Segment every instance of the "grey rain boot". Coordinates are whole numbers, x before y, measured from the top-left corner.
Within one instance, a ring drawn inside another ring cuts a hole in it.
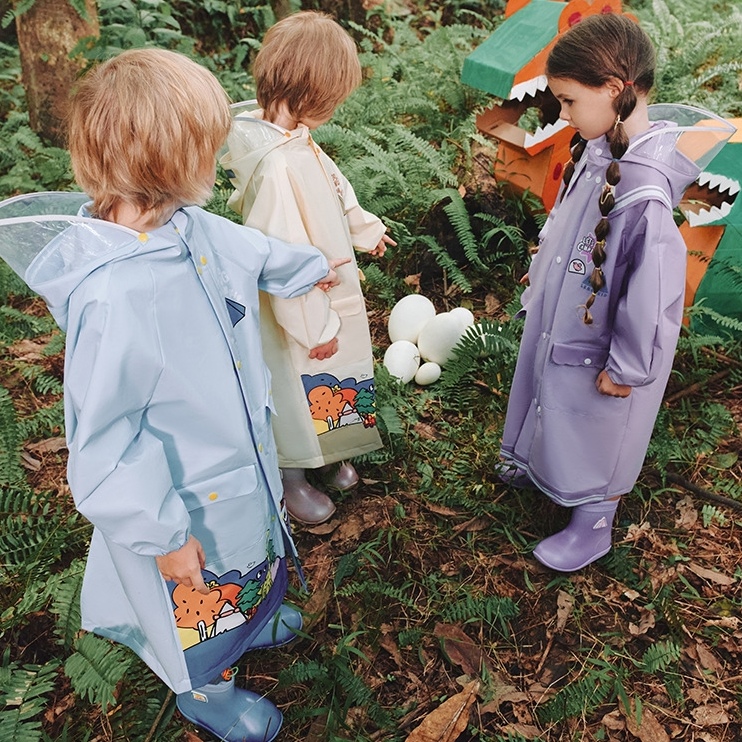
[[[348,490],[355,486],[359,480],[359,475],[353,466],[350,462],[344,461],[339,466],[331,478],[329,482],[331,486],[340,491]],[[336,465],[330,465],[327,467],[322,467],[323,471],[333,469]]]
[[[305,478],[304,469],[298,468],[282,468],[281,472],[283,480],[284,496],[286,507],[291,517],[299,522],[309,525],[318,525],[328,520],[334,513],[336,509],[335,505],[327,495],[311,485]]]

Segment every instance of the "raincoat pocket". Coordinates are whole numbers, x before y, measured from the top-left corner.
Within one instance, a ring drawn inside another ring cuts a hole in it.
[[[365,305],[362,296],[354,295],[334,300],[331,300],[330,307],[337,313],[340,318],[344,317],[353,316],[358,314],[365,309]]]
[[[552,362],[558,365],[577,366],[602,370],[607,360],[609,353],[608,348],[597,348],[592,346],[556,343],[553,345],[551,357]]]
[[[255,466],[246,466],[182,487],[179,491],[191,515],[191,532],[201,543],[205,551],[207,568],[225,567],[235,552],[265,542],[267,528],[271,520],[269,498],[260,490],[258,474]]]

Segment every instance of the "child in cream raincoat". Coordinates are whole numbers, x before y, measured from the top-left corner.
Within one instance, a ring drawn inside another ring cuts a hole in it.
[[[551,50],[546,67],[549,86],[561,105],[561,115],[579,134],[565,173],[562,199],[551,212],[540,237],[540,247],[529,272],[530,285],[522,296],[525,323],[502,440],[502,456],[555,502],[573,509],[569,526],[539,543],[533,555],[545,565],[565,573],[578,570],[610,551],[612,524],[620,497],[632,490],[641,469],[671,368],[682,319],[687,251],[672,216],[684,191],[732,133],[734,128],[707,111],[676,105],[647,106],[654,77],[654,51],[647,35],[628,17],[610,13],[587,17],[565,32]]]
[[[311,246],[286,245],[189,204],[205,203],[213,187],[216,155],[232,123],[227,98],[216,79],[205,69],[175,52],[151,49],[127,51],[94,69],[81,82],[71,104],[70,147],[75,175],[85,194],[35,194],[0,203],[0,248],[2,256],[45,301],[66,336],[65,407],[69,483],[77,508],[94,526],[82,593],[82,627],[130,646],[177,694],[178,707],[185,716],[223,740],[264,742],[276,738],[282,714],[266,697],[235,687],[233,677],[220,677],[245,651],[289,642],[302,623],[298,612],[282,604],[287,588],[286,550],[294,550],[283,511],[282,490],[270,421],[270,379],[262,360],[258,320],[258,289],[285,297],[299,296],[321,280],[328,289],[336,280],[323,255]]]
[[[341,490],[357,482],[357,475],[346,459],[381,447],[375,420],[375,397],[372,349],[365,306],[353,249],[380,256],[393,241],[385,235],[385,224],[359,206],[351,185],[332,161],[314,142],[309,131],[329,120],[336,108],[361,81],[361,70],[353,40],[331,17],[315,12],[300,12],[284,19],[268,30],[254,64],[258,106],[238,104],[227,155],[221,159],[236,189],[228,203],[249,225],[288,242],[316,244],[327,258],[347,258],[352,261],[338,271],[341,285],[326,294],[318,290],[293,300],[261,294],[261,318],[265,357],[273,375],[274,427],[288,512],[303,523],[321,523],[336,511],[332,499],[306,481],[304,471],[343,461],[334,483]]]

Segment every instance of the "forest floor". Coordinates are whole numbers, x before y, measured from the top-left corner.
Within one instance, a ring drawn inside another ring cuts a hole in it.
[[[309,588],[305,594],[294,575],[291,599],[306,615],[304,634],[286,648],[245,655],[237,682],[268,694],[285,711],[284,742],[325,740],[330,715],[342,709],[347,732],[333,739],[435,741],[474,740],[611,740],[615,742],[737,742],[742,739],[742,624],[742,518],[739,503],[709,500],[705,492],[713,486],[700,467],[673,483],[646,469],[635,491],[620,503],[612,553],[574,575],[557,574],[539,564],[530,554],[535,543],[564,526],[568,515],[533,489],[516,490],[497,481],[494,471],[478,485],[478,497],[498,505],[503,519],[430,500],[408,461],[386,465],[359,464],[362,480],[353,491],[337,495],[338,511],[330,522],[314,528],[296,526],[295,536]],[[374,702],[346,708],[330,699],[312,709],[312,685],[278,681],[282,672],[296,663],[324,665],[339,696],[352,674],[363,680]],[[27,443],[23,455],[32,487],[56,494],[71,507],[65,472],[63,438]],[[41,402],[10,369],[17,360],[40,357],[46,339],[20,341],[7,349],[2,371],[21,418],[32,413]],[[465,601],[468,597],[496,596],[517,606],[512,615],[442,619],[431,603]],[[699,389],[668,388],[666,399],[702,394],[726,406],[742,430],[742,390],[720,377]],[[742,439],[732,436],[718,450],[732,463],[723,474],[742,486]],[[50,711],[49,729],[56,728],[75,702],[69,687],[60,688]],[[371,310],[371,326],[377,348],[387,345],[385,313]],[[56,650],[51,632],[39,631],[43,618],[23,640],[37,647],[48,641],[50,657]],[[433,440],[442,435],[433,419],[421,419],[409,434]],[[48,371],[62,378],[62,356],[43,359]],[[371,719],[374,708],[390,715],[395,732]],[[499,311],[483,298],[475,308],[478,318]],[[191,742],[210,739],[186,723],[183,734]],[[433,483],[451,462],[433,463]],[[458,584],[463,593],[436,594]]]

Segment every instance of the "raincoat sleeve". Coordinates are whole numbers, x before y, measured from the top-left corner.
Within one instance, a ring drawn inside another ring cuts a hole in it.
[[[686,261],[686,249],[668,208],[656,201],[648,201],[645,206],[630,242],[627,255],[632,264],[624,290],[617,306],[609,355],[605,368],[613,383],[631,386],[642,386],[652,383],[660,372],[671,366],[682,319]]]
[[[311,242],[305,229],[300,207],[288,174],[268,170],[255,177],[255,198],[250,204],[246,198],[242,203],[242,215],[244,223],[286,243],[307,244]],[[326,293],[315,287],[301,297],[285,298],[272,294],[270,300],[275,318],[280,327],[298,343],[308,349],[327,343],[337,335],[340,327],[340,319],[336,312],[330,308],[330,300]]]
[[[144,273],[135,291],[125,292],[111,290],[119,303],[106,301],[109,285],[86,297],[80,297],[79,323],[68,328],[65,376],[65,394],[69,455],[68,478],[77,509],[110,541],[140,555],[158,556],[180,548],[187,540],[190,529],[190,517],[182,500],[174,488],[171,474],[161,442],[143,424],[149,402],[163,367],[154,314],[155,294]]]
[[[336,184],[344,209],[350,232],[352,244],[359,252],[369,252],[376,248],[379,242],[386,231],[386,227],[380,219],[371,213],[362,209],[358,202],[356,195],[352,186],[335,164],[328,156],[323,153],[323,163]]]

